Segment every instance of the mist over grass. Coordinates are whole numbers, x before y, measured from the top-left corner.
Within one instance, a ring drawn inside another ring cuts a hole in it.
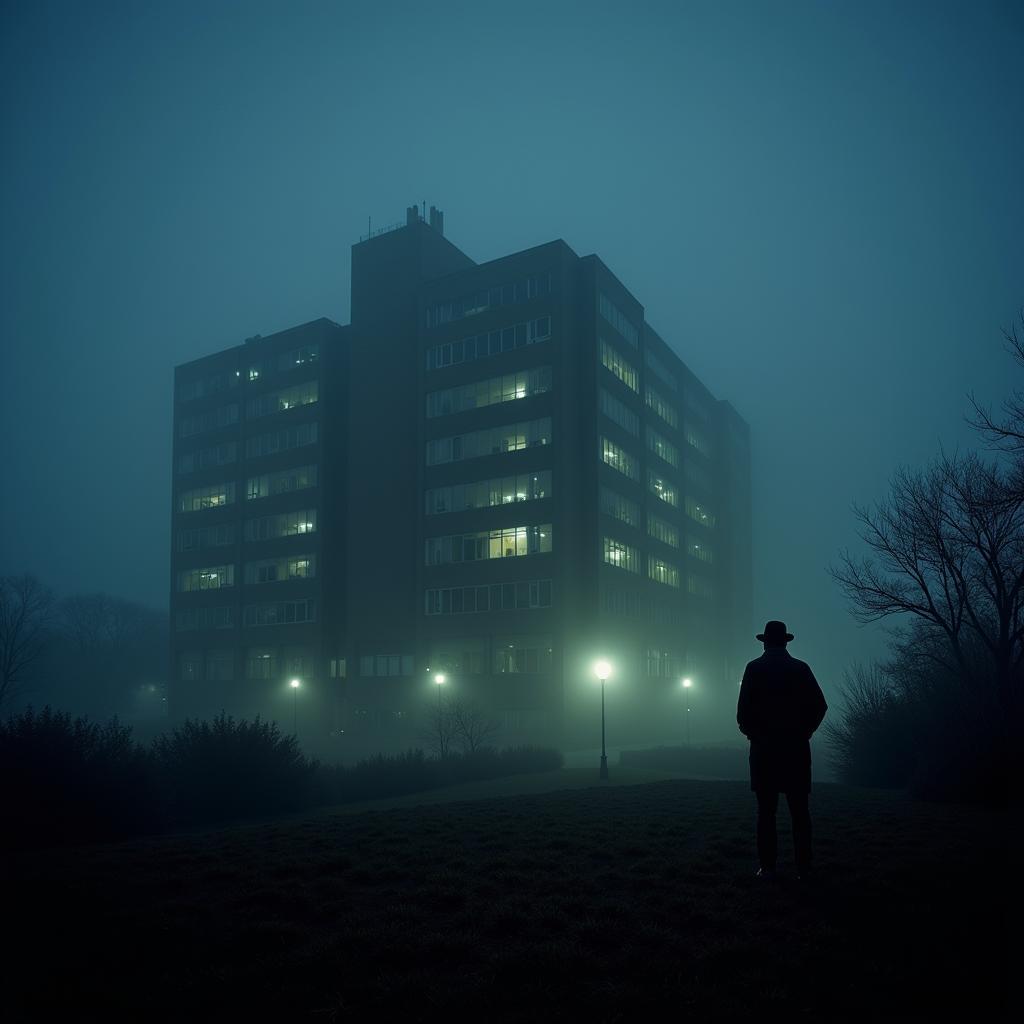
[[[899,793],[824,785],[813,792],[818,880],[808,888],[785,872],[792,855],[781,814],[780,883],[766,887],[754,880],[753,799],[745,783],[668,781],[432,806],[340,814],[31,855],[15,865],[22,881],[6,907],[8,927],[19,939],[9,966],[11,1006],[29,1007],[37,1018],[85,1009],[112,1019],[207,1019],[338,1020],[366,1015],[511,1021],[525,1019],[662,1020],[667,1012],[705,1021],[755,1011],[817,1019],[946,1016],[996,1020],[1005,1004],[1008,963],[1003,887],[1005,814],[994,809],[914,803]]]

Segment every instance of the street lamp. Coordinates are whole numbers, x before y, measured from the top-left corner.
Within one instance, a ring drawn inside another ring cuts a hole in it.
[[[686,722],[686,740],[688,748],[691,744],[691,724],[690,719],[691,711],[689,697],[687,693]],[[687,677],[682,679],[682,687],[686,690],[690,690],[693,685],[691,678]]]
[[[605,742],[605,682],[612,672],[612,667],[607,660],[601,659],[594,663],[593,670],[595,674],[599,679],[601,684],[601,744],[602,742],[599,775],[599,779],[608,780],[608,772]]]
[[[293,733],[297,736],[297,695],[300,684],[300,680],[297,678],[293,678],[289,683],[293,693]]]
[[[441,705],[441,687],[446,683],[446,675],[443,673],[437,673],[434,677],[434,681],[437,687],[438,703],[438,710],[440,713]]]

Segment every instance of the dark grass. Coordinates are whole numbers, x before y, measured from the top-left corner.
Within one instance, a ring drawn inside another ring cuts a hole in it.
[[[704,1020],[758,1011],[814,1020],[960,1015],[988,1021],[1001,1018],[1007,982],[1004,855],[1006,818],[992,809],[916,803],[890,792],[818,785],[813,797],[819,877],[809,886],[786,874],[768,886],[753,879],[752,795],[743,783],[670,781],[312,818],[34,854],[8,866],[4,932],[17,941],[5,958],[5,1003],[24,1019],[125,1020],[267,1020],[429,1019],[622,1021],[682,1016]],[[782,829],[782,866],[791,850]]]

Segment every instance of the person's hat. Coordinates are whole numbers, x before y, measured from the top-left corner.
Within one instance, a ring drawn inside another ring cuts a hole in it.
[[[794,639],[793,634],[787,632],[786,626],[784,622],[776,620],[772,620],[767,622],[763,633],[755,635],[757,640],[763,642],[778,642],[783,641],[788,642]]]

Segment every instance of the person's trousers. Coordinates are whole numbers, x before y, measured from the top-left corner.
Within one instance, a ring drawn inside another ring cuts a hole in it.
[[[757,852],[761,868],[775,870],[777,858],[777,836],[776,819],[779,791],[757,790],[756,794],[758,807],[757,820]],[[808,803],[808,796],[806,792],[792,791],[785,794],[790,813],[796,866],[798,871],[808,871],[811,867],[811,825]]]

